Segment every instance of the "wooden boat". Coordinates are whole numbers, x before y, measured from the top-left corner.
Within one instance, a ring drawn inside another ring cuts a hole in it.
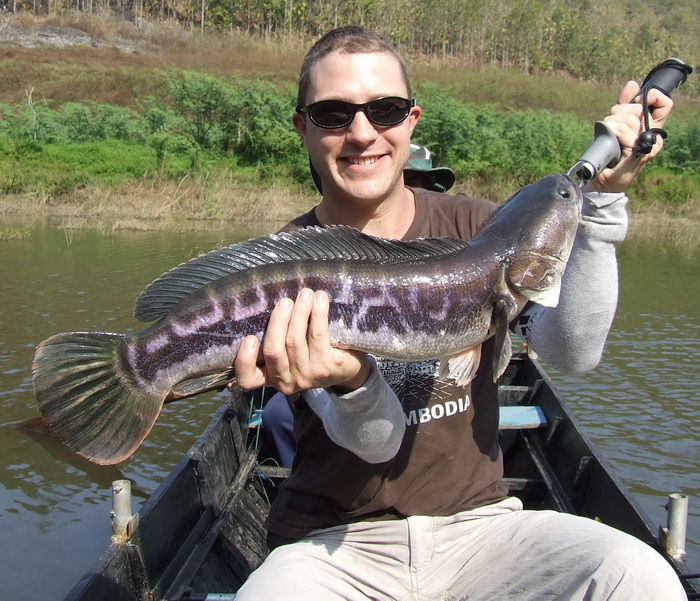
[[[251,399],[234,393],[188,453],[145,504],[139,515],[130,520],[121,541],[115,537],[110,546],[67,596],[65,601],[161,601],[202,601],[206,599],[232,600],[236,590],[267,553],[263,523],[277,480],[284,475],[284,470],[267,464],[263,458],[268,456],[263,433],[251,426]],[[658,537],[657,528],[643,514],[582,431],[537,360],[524,352],[515,354],[499,385],[502,445],[504,449],[505,475],[513,493],[522,498],[527,508],[549,508],[591,517],[634,535],[662,552],[681,576],[690,599],[700,598],[695,580],[699,575],[682,575],[682,564],[671,556]]]

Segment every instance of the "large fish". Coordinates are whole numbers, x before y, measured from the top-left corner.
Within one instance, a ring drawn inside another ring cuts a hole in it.
[[[495,378],[505,369],[511,352],[507,325],[519,312],[525,297],[550,307],[558,302],[559,286],[580,219],[581,193],[573,181],[565,175],[552,175],[525,187],[498,208],[470,242],[449,238],[434,238],[405,242],[375,238],[348,227],[314,228],[262,237],[214,251],[174,268],[150,284],[136,301],[135,316],[145,321],[159,320],[149,327],[132,335],[84,332],[57,334],[38,345],[33,364],[34,386],[39,406],[51,429],[80,454],[99,464],[113,464],[128,458],[148,434],[165,402],[219,386],[233,377],[232,366],[242,339],[251,333],[263,337],[271,310],[280,298],[294,297],[302,287],[327,291],[330,299],[330,331],[333,344],[401,361],[441,358],[440,375],[466,385],[478,367],[480,344],[491,335],[496,335]]]

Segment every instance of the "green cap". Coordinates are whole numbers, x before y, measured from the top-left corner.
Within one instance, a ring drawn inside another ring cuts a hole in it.
[[[426,147],[411,141],[409,159],[404,170],[404,174],[420,179],[422,187],[443,192],[448,190],[454,186],[456,179],[454,172],[450,168],[444,167],[438,167],[434,168],[431,156],[431,151]]]

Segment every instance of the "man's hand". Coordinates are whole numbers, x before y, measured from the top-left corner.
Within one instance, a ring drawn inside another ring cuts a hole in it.
[[[640,88],[639,84],[629,80],[622,90],[614,107],[604,121],[613,131],[621,145],[621,160],[612,168],[604,169],[598,177],[588,182],[584,189],[588,191],[613,192],[623,192],[637,175],[648,161],[658,154],[663,145],[663,139],[658,134],[651,153],[634,157],[633,150],[639,136],[644,130],[644,120],[641,98],[636,98],[639,94]],[[672,99],[655,88],[648,91],[648,105],[653,108],[649,122],[649,128],[662,128],[673,106]]]
[[[280,300],[272,312],[262,343],[254,335],[245,338],[234,363],[237,382],[242,389],[250,389],[269,385],[286,395],[312,388],[337,386],[347,390],[353,390],[363,385],[370,373],[370,365],[366,355],[362,352],[339,349],[331,346],[329,330],[329,299],[325,292],[301,289],[295,302],[289,298]]]

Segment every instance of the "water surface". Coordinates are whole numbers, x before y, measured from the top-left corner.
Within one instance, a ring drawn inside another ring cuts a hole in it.
[[[594,371],[579,377],[563,376],[550,371],[578,419],[645,512],[655,523],[666,526],[666,493],[681,492],[689,496],[688,552],[687,572],[700,572],[700,392],[700,279],[698,275],[699,258],[680,251],[663,250],[639,244],[623,244],[620,250],[620,303],[601,363]]]
[[[107,545],[110,532],[110,482],[119,478],[131,478],[137,507],[154,490],[202,430],[222,400],[211,394],[167,406],[139,451],[119,466],[103,467],[93,465],[50,440],[16,429],[15,424],[39,414],[31,388],[30,366],[36,344],[55,333],[74,330],[132,331],[143,326],[132,317],[133,301],[145,285],[168,268],[208,250],[264,232],[235,231],[226,236],[204,233],[106,233],[27,226],[30,235],[24,239],[0,241],[0,540],[0,579],[5,599],[35,601],[62,598]],[[648,515],[658,523],[665,523],[664,505],[668,492],[682,491],[690,496],[689,569],[700,572],[700,452],[697,404],[700,381],[697,358],[700,347],[700,293],[695,260],[679,254],[623,245],[621,255],[621,303],[602,363],[593,373],[574,378],[551,373],[581,422]]]

